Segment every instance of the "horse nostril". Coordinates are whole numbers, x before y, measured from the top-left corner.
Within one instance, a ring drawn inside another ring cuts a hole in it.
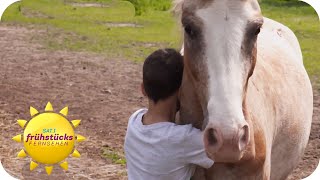
[[[212,129],[209,129],[207,133],[207,137],[209,145],[215,145],[218,141],[217,137],[216,137],[214,132],[215,130],[211,128]]]
[[[205,132],[204,137],[205,146],[206,148],[209,152],[214,153],[218,151],[221,148],[222,144],[222,140],[221,133],[216,129],[212,128],[208,128]]]
[[[247,125],[243,126],[240,130],[239,135],[239,150],[242,151],[245,149],[249,142],[249,127]]]

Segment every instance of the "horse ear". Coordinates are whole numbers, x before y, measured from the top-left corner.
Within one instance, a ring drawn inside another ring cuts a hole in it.
[[[173,0],[173,6],[172,11],[176,16],[180,16],[182,12],[182,5],[184,1],[185,0]]]

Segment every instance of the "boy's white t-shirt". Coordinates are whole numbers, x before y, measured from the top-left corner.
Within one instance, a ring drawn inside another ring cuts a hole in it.
[[[189,180],[194,173],[196,165],[206,168],[210,168],[213,164],[212,160],[208,158],[205,152],[201,131],[191,126],[193,125],[179,125],[169,122],[162,122],[149,125],[143,125],[142,120],[143,115],[147,112],[147,109],[140,109],[131,116],[129,120],[124,146],[129,180]]]

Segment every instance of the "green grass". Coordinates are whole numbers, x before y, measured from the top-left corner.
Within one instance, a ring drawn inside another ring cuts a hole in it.
[[[171,8],[172,0],[137,0],[126,0],[130,2],[134,5],[136,11],[136,15],[140,15],[144,13],[148,12],[148,10],[156,10],[165,11]]]
[[[181,42],[181,38],[178,26],[175,19],[168,10],[168,6],[172,0],[161,0],[157,1],[147,0],[129,0],[125,1],[113,0],[41,0],[23,0],[22,2],[16,3],[8,8],[3,16],[3,21],[7,23],[38,25],[44,29],[48,29],[45,37],[39,37],[50,49],[63,49],[77,51],[89,51],[104,54],[109,57],[119,57],[132,60],[141,61],[151,52],[156,49],[163,47],[171,47],[178,48]],[[304,57],[304,62],[309,74],[313,77],[320,77],[320,62],[318,59],[320,52],[317,47],[320,47],[320,24],[317,16],[315,12],[311,7],[304,3],[293,0],[261,0],[261,7],[263,15],[276,20],[290,27],[296,34],[300,42]],[[69,2],[93,2],[105,4],[108,7],[73,7]],[[129,23],[136,24],[143,27],[108,27],[105,23]],[[140,15],[137,15],[136,9],[142,9]]]
[[[110,7],[103,8],[97,7],[74,7],[69,3],[65,3],[61,0],[23,0],[22,2],[16,3],[7,9],[3,16],[3,21],[8,23],[29,24],[43,25],[45,27],[55,27],[48,31],[45,43],[52,49],[66,49],[78,51],[82,50],[100,53],[113,57],[121,57],[136,60],[141,60],[152,51],[160,47],[178,47],[179,43],[179,32],[176,31],[177,27],[174,18],[171,17],[171,13],[167,11],[159,11],[151,10],[146,14],[139,16],[135,16],[134,6],[130,2],[124,1],[99,1]],[[108,27],[106,23],[129,23],[136,24],[143,27]],[[84,0],[76,2],[85,2]],[[56,30],[62,30],[57,32]]]
[[[319,49],[320,45],[320,24],[319,19],[316,13],[312,7],[302,2],[292,0],[288,1],[282,0],[263,0],[261,4],[261,8],[264,16],[268,17],[284,24],[294,31],[299,40],[302,51],[304,58],[304,63],[307,70],[309,74],[314,81],[315,86],[317,82],[320,88],[320,53]]]
[[[112,163],[116,164],[125,165],[126,163],[126,161],[124,155],[121,154],[115,150],[107,147],[106,146],[103,150],[102,156],[105,158],[106,158],[112,161]]]

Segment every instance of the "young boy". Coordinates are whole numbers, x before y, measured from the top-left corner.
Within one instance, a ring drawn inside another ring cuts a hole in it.
[[[178,125],[174,123],[178,105],[178,92],[182,82],[183,66],[183,58],[178,52],[172,49],[162,49],[154,52],[145,60],[143,67],[143,82],[141,86],[142,93],[148,97],[149,103],[149,108],[136,111],[129,119],[126,137],[124,146],[127,163],[128,177],[129,180],[183,180],[190,179],[194,172],[197,165],[207,168],[213,166],[213,161],[206,156],[201,131],[189,125]]]

